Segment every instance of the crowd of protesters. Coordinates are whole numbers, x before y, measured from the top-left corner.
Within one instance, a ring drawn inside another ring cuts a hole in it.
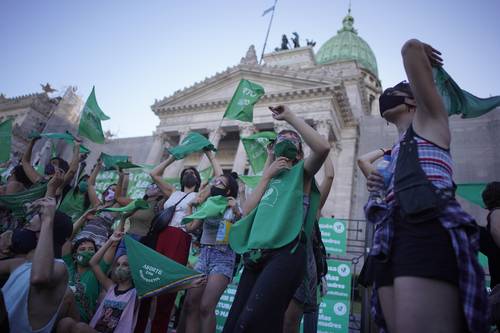
[[[204,150],[213,170],[213,178],[203,183],[197,168],[189,167],[180,172],[180,187],[170,183],[163,177],[165,169],[177,159],[171,156],[150,170],[151,182],[143,192],[145,207],[124,213],[109,208],[125,207],[134,200],[128,196],[128,173],[118,167],[118,181],[97,192],[97,179],[104,166],[100,159],[86,175],[79,139],[75,142],[72,159],[68,162],[59,157],[51,158],[42,175],[32,164],[32,150],[39,137],[32,138],[22,158],[13,165],[0,187],[0,197],[33,194],[33,199],[16,208],[0,206],[0,277],[2,285],[0,316],[2,332],[168,332],[175,312],[177,332],[212,333],[216,331],[215,307],[241,264],[241,277],[223,332],[299,332],[302,318],[306,333],[316,332],[318,317],[318,295],[326,289],[325,277],[327,269],[318,221],[332,185],[334,174],[329,142],[285,105],[269,107],[274,120],[285,122],[294,129],[281,131],[268,147],[267,161],[258,186],[248,190],[235,173],[224,173],[213,151]],[[486,228],[482,228],[463,210],[455,199],[450,150],[451,139],[448,118],[432,77],[432,67],[442,65],[440,53],[425,43],[411,39],[403,46],[402,57],[408,80],[384,91],[380,99],[381,117],[398,128],[399,138],[391,149],[382,148],[358,158],[358,165],[367,179],[369,199],[365,207],[367,220],[375,225],[373,244],[364,272],[366,282],[374,287],[372,307],[375,324],[383,332],[487,332],[490,324],[500,325],[499,299],[500,267],[500,182],[491,182],[482,195],[489,214]],[[125,234],[186,267],[193,248],[199,246],[199,256],[193,268],[205,276],[187,286],[181,311],[174,311],[177,296],[175,291],[139,299],[134,283],[124,238]],[[225,197],[228,203],[222,214],[183,222],[208,200],[217,196]],[[476,258],[479,248],[489,259],[492,293],[488,296],[484,284],[484,273]],[[389,165],[381,172],[374,164],[383,157]],[[325,179],[317,186],[315,176],[323,166]],[[311,149],[305,156],[304,143]]]

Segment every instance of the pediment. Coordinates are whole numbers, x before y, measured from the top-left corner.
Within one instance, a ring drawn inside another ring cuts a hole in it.
[[[208,102],[228,100],[232,97],[237,86],[241,79],[247,79],[264,87],[266,94],[318,87],[330,85],[333,81],[326,81],[325,78],[280,67],[252,66],[251,67],[239,65],[229,69],[222,73],[218,73],[213,77],[180,91],[175,93],[171,96],[155,103],[152,107],[153,110],[161,108],[166,108],[177,106],[207,103]]]

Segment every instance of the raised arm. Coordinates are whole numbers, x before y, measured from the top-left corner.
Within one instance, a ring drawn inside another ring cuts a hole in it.
[[[110,248],[114,248],[115,251],[118,243],[123,237],[123,232],[115,231],[111,237],[104,244],[94,255],[90,260],[89,264],[95,276],[100,283],[106,291],[114,285],[114,283],[102,270],[99,264],[101,260]]]
[[[171,164],[175,161],[175,157],[172,155],[158,165],[152,170],[151,169],[150,175],[153,181],[157,184],[159,188],[165,196],[169,196],[176,191],[176,187],[163,180],[163,174],[165,169]]]
[[[93,169],[87,181],[88,185],[88,190],[87,190],[89,198],[91,205],[91,207],[95,207],[100,206],[101,202],[97,195],[96,188],[96,180],[99,173],[102,167],[102,160],[98,159],[96,164]]]
[[[382,148],[379,148],[379,149],[369,152],[359,157],[358,156],[357,162],[358,166],[362,172],[366,179],[373,171],[377,170],[373,164],[375,161],[384,156],[386,150]]]
[[[35,204],[40,207],[40,215],[41,225],[40,234],[33,258],[30,280],[31,285],[41,288],[44,288],[56,286],[65,278],[67,279],[67,271],[64,265],[56,265],[54,261],[53,232],[54,218],[56,207],[56,202],[54,198],[49,197],[45,197],[36,201]]]
[[[96,212],[97,208],[95,207],[88,209],[73,225],[73,231],[70,239],[73,239],[74,237],[80,230],[84,225],[91,215],[92,215]]]
[[[68,171],[65,173],[64,177],[64,181],[61,187],[63,189],[66,185],[71,183],[77,172],[80,159],[80,142],[76,140],[73,149],[73,154],[72,159],[69,165]]]
[[[450,142],[450,133],[447,113],[442,100],[435,85],[432,74],[432,66],[442,66],[441,53],[430,46],[416,39],[411,39],[404,44],[401,51],[405,70],[414,96],[417,104],[417,109],[413,123],[415,131],[420,135],[444,148],[449,148]]]
[[[334,171],[333,162],[330,157],[331,156],[328,156],[324,164],[324,179],[320,186],[319,191],[320,189],[320,204],[319,209],[320,211],[323,207],[329,195],[334,178]]]
[[[32,150],[36,142],[36,141],[40,139],[40,137],[36,137],[32,139],[31,139],[22,157],[22,166],[25,173],[32,183],[36,183],[37,182],[43,178],[43,176],[38,173],[34,168],[31,163]]]
[[[305,142],[311,149],[311,153],[305,160],[304,165],[305,177],[311,179],[321,167],[327,157],[330,150],[330,146],[327,140],[326,140],[314,129],[310,126],[302,119],[298,117],[292,112],[290,111],[288,107],[284,105],[270,108],[273,113],[273,118],[279,120],[283,120],[289,123],[302,137]]]
[[[205,150],[204,152],[210,162],[211,165],[213,169],[214,175],[216,177],[221,176],[223,173],[222,166],[221,168],[220,164],[216,158],[214,153],[213,152],[209,150]]]
[[[125,206],[134,200],[130,199],[132,198],[127,197],[127,192],[129,180],[129,173],[124,172],[120,169],[119,171],[118,169],[119,175],[119,176],[116,188],[115,198],[116,202],[122,206]]]

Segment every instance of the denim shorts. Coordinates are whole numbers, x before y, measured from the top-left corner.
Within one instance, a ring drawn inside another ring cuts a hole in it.
[[[202,245],[198,261],[195,266],[195,270],[207,275],[216,274],[221,274],[228,277],[231,280],[233,276],[233,272],[235,263],[235,252],[227,245]]]

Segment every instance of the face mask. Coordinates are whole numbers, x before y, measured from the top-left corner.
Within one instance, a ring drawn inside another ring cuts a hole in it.
[[[217,196],[219,195],[224,196],[228,196],[227,191],[226,189],[222,189],[214,186],[212,186],[210,190],[210,195],[213,196]]]
[[[291,160],[293,160],[297,159],[298,150],[296,146],[289,140],[282,140],[284,141],[277,142],[274,147],[274,154],[276,158],[283,156]]]
[[[391,109],[399,105],[404,104],[405,104],[405,101],[406,97],[404,96],[384,95],[381,95],[379,99],[379,105],[381,116],[387,110]]]
[[[115,269],[115,276],[118,282],[124,282],[130,279],[131,277],[131,272],[129,268],[128,268],[119,267]]]
[[[12,235],[11,242],[11,249],[13,253],[18,254],[27,254],[32,250],[36,248],[37,243],[36,232],[26,229],[15,229]]]
[[[79,190],[82,194],[83,193],[87,192],[88,188],[88,184],[87,181],[81,181],[78,185]]]
[[[75,258],[76,262],[81,266],[88,266],[89,262],[95,253],[94,251],[86,251],[77,253]]]
[[[108,189],[106,192],[106,194],[104,198],[104,199],[106,202],[113,201],[115,198],[115,193],[112,189]]]
[[[189,173],[183,176],[182,183],[184,187],[188,187],[188,188],[196,186],[198,182],[197,178],[193,174]]]

